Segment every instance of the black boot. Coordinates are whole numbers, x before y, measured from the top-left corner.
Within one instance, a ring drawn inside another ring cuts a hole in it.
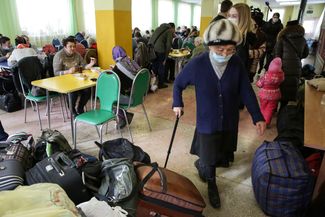
[[[210,203],[212,207],[216,208],[220,208],[221,206],[221,204],[218,189],[217,187],[215,178],[211,178],[213,179],[207,179],[208,185],[208,194]]]
[[[198,171],[199,176],[202,181],[204,182],[208,181],[206,179],[206,177],[204,173],[204,168],[202,168],[201,164],[200,166],[200,161],[199,159],[195,161],[194,164],[196,168]]]

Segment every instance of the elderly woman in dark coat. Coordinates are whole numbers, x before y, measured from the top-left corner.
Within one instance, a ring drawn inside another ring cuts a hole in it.
[[[222,165],[228,165],[229,161],[233,161],[233,154],[236,149],[237,141],[239,114],[238,108],[240,99],[244,102],[259,133],[263,134],[265,127],[265,123],[259,108],[256,97],[248,79],[247,72],[241,60],[235,53],[236,45],[240,44],[242,40],[241,34],[237,26],[227,19],[221,19],[211,23],[205,31],[204,36],[204,40],[209,48],[209,52],[206,52],[194,58],[188,63],[177,77],[174,84],[173,97],[173,110],[177,116],[181,116],[184,105],[182,98],[182,91],[189,85],[195,85],[197,111],[196,120],[196,129],[191,149],[191,153],[196,155],[200,158],[195,162],[200,178],[208,183],[208,194],[211,205],[216,208],[220,207],[220,200],[216,183],[216,167]]]
[[[276,44],[274,50],[275,57],[280,57],[282,60],[282,68],[284,72],[285,78],[284,82],[281,84],[280,88],[282,97],[281,100],[281,109],[290,101],[296,101],[297,90],[298,90],[299,79],[301,75],[301,66],[302,68],[301,59],[302,59],[308,56],[308,47],[306,41],[304,37],[305,31],[303,27],[299,25],[298,20],[288,22],[286,27],[281,31],[279,32]]]

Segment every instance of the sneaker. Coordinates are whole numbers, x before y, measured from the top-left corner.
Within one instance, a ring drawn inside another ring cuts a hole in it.
[[[221,205],[218,189],[217,187],[215,178],[211,179],[213,180],[208,180],[208,193],[209,201],[212,207],[216,208],[220,208],[221,206]]]
[[[202,167],[200,166],[200,162],[198,158],[194,163],[195,166],[198,171],[199,176],[202,181],[205,182],[207,181],[205,175],[204,177],[204,173],[202,171]]]
[[[159,89],[167,88],[169,86],[165,84],[159,84],[158,86],[158,90]]]

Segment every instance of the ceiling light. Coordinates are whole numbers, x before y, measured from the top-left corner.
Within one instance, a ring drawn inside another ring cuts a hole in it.
[[[296,2],[298,0],[276,0],[276,2]]]
[[[299,2],[280,2],[279,5],[298,5],[301,3]]]

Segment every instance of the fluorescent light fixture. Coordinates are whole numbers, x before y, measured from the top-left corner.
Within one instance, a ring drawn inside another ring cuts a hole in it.
[[[276,0],[276,2],[296,2],[298,0]]]
[[[299,2],[280,2],[279,5],[298,5],[301,3]]]

